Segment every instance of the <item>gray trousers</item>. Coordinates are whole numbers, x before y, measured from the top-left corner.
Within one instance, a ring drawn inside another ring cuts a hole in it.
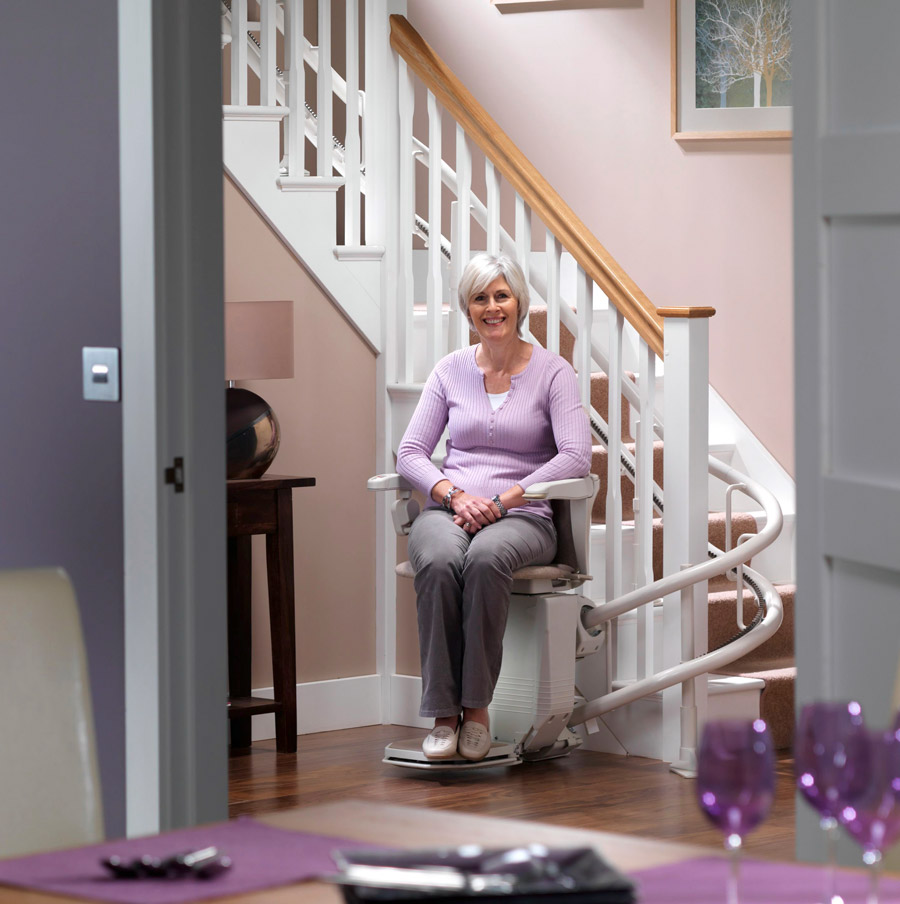
[[[414,582],[417,598],[418,628],[423,686],[420,716],[437,718],[456,715],[464,708],[484,708],[490,703],[501,666],[503,636],[507,619],[513,571],[528,564],[551,564],[556,551],[556,534],[552,522],[542,517],[519,515],[504,518],[471,535],[453,523],[452,516],[443,509],[424,510],[413,523],[409,536],[408,553],[416,574]]]

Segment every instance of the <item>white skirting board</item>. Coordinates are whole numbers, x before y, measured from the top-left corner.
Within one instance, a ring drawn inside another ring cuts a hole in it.
[[[298,735],[350,728],[381,723],[381,678],[377,675],[362,676],[297,684]],[[275,738],[275,714],[265,714],[253,717],[251,721],[251,736],[253,741]],[[274,695],[273,688],[253,689],[251,695],[271,699]]]
[[[420,717],[418,713],[421,697],[422,682],[420,677],[394,674],[391,678],[391,710],[387,721],[391,724],[423,728],[432,728],[434,719]]]

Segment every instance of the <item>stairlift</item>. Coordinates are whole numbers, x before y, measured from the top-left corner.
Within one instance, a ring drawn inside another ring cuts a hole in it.
[[[526,498],[551,500],[558,537],[557,561],[550,565],[528,566],[515,572],[507,625],[504,637],[502,667],[489,711],[493,744],[485,759],[473,762],[464,759],[428,760],[421,751],[422,738],[391,742],[386,748],[383,762],[397,766],[437,771],[484,768],[563,756],[581,744],[581,739],[568,725],[575,703],[575,661],[602,648],[603,634],[583,628],[581,615],[584,609],[596,607],[590,599],[573,592],[591,577],[588,573],[591,510],[600,480],[593,473],[586,477],[535,484],[526,489]],[[392,506],[392,519],[398,535],[406,535],[420,510],[409,483],[397,473],[373,477],[367,483],[369,490],[396,490],[398,497]],[[411,578],[415,575],[409,561],[395,567],[399,577]]]

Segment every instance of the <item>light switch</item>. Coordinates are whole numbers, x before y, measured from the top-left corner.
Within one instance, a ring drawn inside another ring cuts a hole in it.
[[[82,351],[83,365],[83,396],[85,400],[118,402],[120,398],[119,381],[119,349],[115,348],[84,347]]]

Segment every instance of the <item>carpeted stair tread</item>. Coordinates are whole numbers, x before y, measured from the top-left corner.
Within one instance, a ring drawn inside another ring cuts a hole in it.
[[[600,371],[591,374],[591,405],[608,424],[608,376]],[[546,347],[546,320],[547,312],[545,306],[531,305],[529,315],[529,329],[540,344]],[[572,364],[573,360],[574,337],[564,325],[560,323],[560,345],[559,354]],[[622,414],[621,435],[623,440],[628,441],[633,439],[630,432],[630,403],[623,395],[622,400]],[[626,373],[624,378],[633,378],[634,374]],[[479,341],[473,332],[474,342]]]
[[[663,575],[663,519],[656,518],[653,522],[653,559],[654,579],[658,581]],[[736,544],[738,536],[745,533],[758,533],[755,516],[748,513],[733,513],[732,520],[732,547]],[[708,536],[709,542],[720,549],[724,549],[725,529],[725,513],[709,513],[709,519]],[[728,580],[723,578],[710,581],[711,590],[725,589],[721,583]]]
[[[776,585],[783,602],[784,616],[782,624],[773,636],[746,656],[731,666],[742,671],[766,667],[768,663],[778,663],[777,668],[793,663],[794,649],[793,641],[794,625],[794,585]],[[710,593],[708,611],[708,649],[716,649],[736,634],[738,630],[735,614],[735,592],[733,584],[732,589],[726,592]],[[743,595],[743,624],[750,624],[757,610],[753,594],[746,588]]]
[[[795,586],[790,583],[775,586],[783,600],[784,616],[782,624],[774,635],[751,652],[720,670],[718,674],[761,679],[766,684],[760,699],[760,714],[769,726],[776,747],[782,749],[792,747],[794,726],[794,689],[796,674],[793,643],[794,629],[794,604]],[[709,636],[709,649],[713,649],[737,631],[734,615],[735,592],[711,594],[708,612]],[[749,590],[744,592],[744,611],[745,625],[753,617],[756,607]]]
[[[531,304],[529,310],[529,330],[538,342],[545,347],[547,343],[547,309],[545,305]],[[560,322],[559,354],[569,362],[573,364],[574,342],[574,336],[564,324]]]
[[[592,511],[592,522],[597,523],[606,523],[606,508],[608,461],[608,449],[602,445],[593,445],[592,450],[592,458],[591,471],[599,476],[600,483]],[[622,521],[632,521],[635,517],[633,502],[636,488],[629,475],[623,472],[621,479]],[[664,443],[656,440],[653,451],[653,474],[655,482],[661,487],[663,486],[663,453]],[[635,443],[625,443],[624,446],[634,457]]]

